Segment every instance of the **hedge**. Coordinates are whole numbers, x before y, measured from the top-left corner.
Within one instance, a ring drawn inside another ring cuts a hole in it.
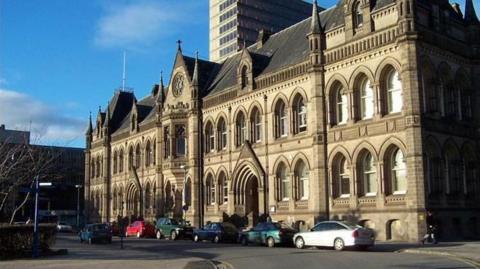
[[[32,255],[33,237],[33,224],[24,224],[16,225],[0,224],[0,259],[9,259],[23,257],[27,257]],[[56,224],[39,224],[40,238],[40,253],[44,254],[50,251],[50,247],[54,245],[56,237]]]

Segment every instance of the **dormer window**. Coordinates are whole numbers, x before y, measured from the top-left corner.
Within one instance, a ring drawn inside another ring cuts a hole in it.
[[[248,68],[246,65],[242,67],[241,74],[241,88],[244,89],[248,86],[249,83],[248,78]]]
[[[354,26],[355,28],[359,28],[362,27],[363,23],[363,13],[360,1],[358,1],[354,3],[353,10],[353,14]]]

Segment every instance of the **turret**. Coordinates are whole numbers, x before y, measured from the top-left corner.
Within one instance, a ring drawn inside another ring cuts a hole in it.
[[[316,0],[314,0],[313,3],[312,15],[311,22],[310,31],[307,36],[309,44],[310,52],[310,61],[313,67],[321,65],[324,63],[323,55],[323,51],[325,48],[324,32],[321,23]]]
[[[86,148],[89,149],[91,148],[91,145],[93,132],[92,118],[91,113],[90,111],[89,120],[89,121],[86,133],[85,132],[86,138]]]
[[[409,33],[414,32],[417,30],[416,29],[414,21],[415,16],[414,15],[416,5],[415,0],[398,0],[397,3],[397,7],[399,19],[398,23],[399,23],[401,33]]]
[[[109,139],[108,138],[110,134],[110,123],[111,117],[110,108],[110,104],[107,105],[107,106],[105,119],[103,125],[103,135],[105,139]]]
[[[465,7],[465,14],[464,18],[467,29],[467,33],[468,41],[471,45],[473,52],[475,58],[480,58],[480,23],[475,10],[472,0],[466,0]]]
[[[163,70],[160,74],[160,79],[158,87],[158,89],[155,101],[156,105],[156,112],[157,122],[160,123],[163,110],[163,106],[165,98],[165,89],[163,79]]]

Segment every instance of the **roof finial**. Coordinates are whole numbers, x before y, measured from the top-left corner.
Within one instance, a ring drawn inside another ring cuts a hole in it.
[[[321,25],[320,21],[320,17],[318,11],[317,0],[314,0],[313,3],[312,13],[311,28],[310,34],[318,34],[322,33]]]
[[[480,24],[480,23],[476,14],[476,12],[473,4],[473,0],[466,0],[465,5],[465,22],[467,22],[467,24],[473,25]]]
[[[194,71],[192,79],[192,85],[194,86],[198,86],[199,68],[199,54],[198,50],[196,51],[195,64]]]
[[[182,42],[179,38],[179,40],[177,40],[177,47],[178,51],[182,51],[182,50],[181,46]]]

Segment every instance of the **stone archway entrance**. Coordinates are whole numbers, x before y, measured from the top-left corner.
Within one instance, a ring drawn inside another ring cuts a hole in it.
[[[127,212],[126,212],[128,217],[138,217],[142,216],[142,204],[140,192],[137,187],[133,184],[131,184],[128,189],[127,196],[127,202],[126,204],[127,208]]]
[[[265,194],[261,178],[257,170],[253,164],[247,162],[239,166],[235,171],[232,184],[234,199],[234,215],[242,218],[244,226],[251,227],[257,224],[260,216],[265,213],[264,196]]]
[[[245,188],[245,215],[248,220],[249,225],[250,223],[254,225],[256,224],[259,216],[259,199],[258,194],[259,196],[258,187],[258,179],[255,177],[250,177],[247,181]]]

